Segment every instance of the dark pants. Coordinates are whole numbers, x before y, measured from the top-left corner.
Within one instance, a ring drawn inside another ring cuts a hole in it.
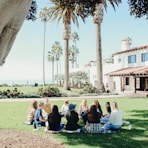
[[[37,127],[44,126],[45,128],[45,122],[41,122],[41,124],[37,124],[35,121],[33,124],[35,130]]]

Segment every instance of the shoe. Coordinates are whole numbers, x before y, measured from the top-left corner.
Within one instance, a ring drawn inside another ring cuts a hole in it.
[[[31,122],[29,121],[25,121],[24,124],[31,125]]]
[[[33,131],[38,131],[39,129],[40,128],[37,128],[33,129]]]

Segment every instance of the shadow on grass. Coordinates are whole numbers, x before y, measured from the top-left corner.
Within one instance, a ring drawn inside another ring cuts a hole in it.
[[[134,113],[131,115],[134,116],[143,117],[148,119],[148,110],[133,110],[130,112]]]
[[[135,129],[132,130],[122,129],[121,133],[111,134],[86,134],[82,133],[76,134],[61,133],[61,136],[65,138],[67,139],[65,140],[67,141],[63,142],[71,147],[77,147],[84,148],[82,147],[89,148],[87,147],[104,148],[140,148],[146,148],[148,144],[147,140],[144,137],[144,132],[143,130]],[[141,139],[136,140],[136,138],[140,138]]]
[[[146,110],[135,110],[131,111],[132,113],[132,118],[128,118],[128,119],[131,123],[133,127],[131,131],[130,129],[129,131],[128,126],[123,126],[121,131],[120,133],[110,134],[94,134],[76,133],[71,134],[67,133],[61,133],[60,136],[64,139],[65,139],[64,143],[70,147],[72,147],[83,148],[83,147],[87,148],[91,147],[92,148],[120,148],[147,148],[148,142],[148,117],[148,111]]]

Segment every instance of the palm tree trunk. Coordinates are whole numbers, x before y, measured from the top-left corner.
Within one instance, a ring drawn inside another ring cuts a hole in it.
[[[58,74],[58,60],[57,60],[56,61],[57,66],[56,64],[57,71],[57,76]],[[58,84],[58,78],[57,80],[57,86]],[[56,60],[57,58],[56,56]]]
[[[45,86],[45,47],[46,33],[46,22],[44,22],[44,35],[43,48],[43,86]]]
[[[69,83],[69,41],[67,38],[65,41],[65,77],[64,86],[64,90],[70,90]]]
[[[65,41],[65,74],[64,89],[66,90],[70,90],[69,81],[69,41],[71,33],[71,22],[70,15],[67,13],[64,17],[64,22],[63,26],[64,24],[63,29],[63,38]]]
[[[54,84],[54,61],[52,61],[52,84]]]
[[[59,58],[59,63],[60,75],[61,73],[61,62]]]
[[[99,89],[102,93],[103,92],[105,91],[103,82],[103,78],[102,63],[102,54],[101,39],[101,25],[103,18],[103,5],[101,4],[97,4],[96,7],[96,9],[94,13],[93,19],[96,29],[96,54],[97,70],[97,83],[98,91]]]
[[[95,24],[96,28],[96,55],[97,69],[97,75],[98,81],[97,86],[98,84],[98,89],[103,92],[104,92],[103,76],[102,65],[102,56],[101,41],[101,27],[100,23],[96,24],[98,23]]]

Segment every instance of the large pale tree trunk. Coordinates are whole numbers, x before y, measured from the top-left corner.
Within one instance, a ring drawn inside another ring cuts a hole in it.
[[[64,86],[64,90],[70,90],[69,83],[69,41],[71,33],[71,25],[70,16],[67,14],[64,18],[64,22],[63,26],[64,24],[63,29],[63,38],[65,41],[65,77]]]
[[[28,11],[31,5],[32,0],[0,0],[0,64],[1,66],[4,62],[5,64],[5,60],[13,44],[17,34],[21,27],[24,21]]]
[[[93,19],[96,29],[96,54],[97,70],[97,84],[98,90],[101,90],[99,91],[103,92],[105,91],[103,82],[103,78],[102,63],[102,54],[101,39],[101,23],[103,19],[103,10],[102,6],[103,8],[102,4],[98,4],[100,5],[96,5],[96,11],[94,13]]]
[[[68,49],[69,45],[69,40],[67,40],[69,39],[65,40],[65,77],[64,86],[64,90],[70,90],[69,83],[69,47]]]

